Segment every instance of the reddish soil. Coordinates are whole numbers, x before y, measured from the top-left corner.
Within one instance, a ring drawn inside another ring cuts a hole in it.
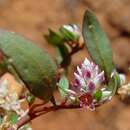
[[[83,14],[87,7],[91,8],[95,12],[99,19],[102,25],[110,38],[112,42],[112,46],[114,51],[114,59],[115,63],[120,70],[124,72],[128,72],[128,68],[130,65],[130,57],[129,59],[130,51],[130,12],[130,0],[97,0],[99,1],[91,0],[31,0],[0,0],[0,27],[4,28],[20,33],[38,43],[38,45],[42,47],[47,50],[51,54],[53,54],[53,50],[51,46],[49,46],[43,38],[43,34],[47,33],[49,27],[56,29],[62,24],[73,23],[78,23],[81,27]],[[130,126],[129,122],[130,118],[130,104],[125,104],[115,97],[110,103],[106,104],[99,108],[94,112],[88,112],[81,110],[59,111],[50,113],[44,116],[42,116],[34,120],[32,123],[33,130],[73,130],[71,129],[78,130],[130,130]],[[86,50],[84,50],[73,57],[73,61],[74,67],[81,62],[81,61],[87,54]]]

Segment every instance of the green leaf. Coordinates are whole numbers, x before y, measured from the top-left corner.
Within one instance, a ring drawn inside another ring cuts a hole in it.
[[[11,115],[10,119],[12,124],[16,124],[18,119],[18,115],[17,114],[13,112]]]
[[[56,46],[63,43],[64,42],[62,37],[61,34],[50,29],[49,30],[49,35],[44,35],[45,38],[48,42],[49,43]]]
[[[66,96],[66,91],[69,87],[69,83],[68,79],[64,76],[62,76],[58,84],[60,93],[62,97]]]
[[[41,99],[47,102],[48,101],[50,100],[52,93],[55,89],[57,81],[57,65],[51,56],[43,49],[37,46],[36,43],[32,42],[32,41],[25,38],[16,33],[0,29],[0,49],[4,57],[5,60],[6,58],[6,63],[7,71],[13,74],[17,81],[21,83],[23,85],[26,81],[26,88],[30,90],[32,94]],[[25,66],[27,67],[25,71]]]
[[[105,71],[105,76],[106,74],[107,79],[109,79],[114,68],[112,52],[112,50],[110,46],[110,43],[107,37],[105,32],[102,29],[102,28],[99,23],[96,17],[91,11],[87,10],[85,13],[83,23],[83,35],[86,46],[90,55],[95,63],[99,65],[101,69]]]
[[[103,91],[99,90],[95,92],[94,95],[94,99],[97,99],[95,100],[100,101],[102,97],[102,92]]]

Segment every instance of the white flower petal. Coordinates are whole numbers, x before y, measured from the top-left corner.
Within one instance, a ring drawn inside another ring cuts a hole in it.
[[[81,76],[76,73],[74,73],[75,78],[80,81],[82,79]]]
[[[78,67],[80,66],[77,66],[77,70],[80,76],[82,76],[82,72],[80,68]]]
[[[76,73],[74,73],[75,78],[79,81],[81,87],[82,86],[86,86],[86,84],[83,77],[82,77]]]
[[[89,66],[90,64],[90,62],[86,57],[83,63],[85,66]]]

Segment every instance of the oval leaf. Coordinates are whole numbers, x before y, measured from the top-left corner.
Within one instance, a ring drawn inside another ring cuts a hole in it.
[[[105,71],[105,76],[106,74],[107,79],[109,79],[112,71],[113,71],[114,67],[113,61],[112,52],[109,41],[107,37],[105,32],[102,29],[96,17],[91,11],[87,10],[85,13],[83,23],[83,35],[86,46],[90,55],[95,63],[99,65],[101,69]]]

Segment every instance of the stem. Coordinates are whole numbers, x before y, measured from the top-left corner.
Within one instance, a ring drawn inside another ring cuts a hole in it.
[[[40,108],[36,107],[40,105],[36,105],[35,109],[31,109],[31,110],[28,114],[24,116],[19,120],[18,121],[16,125],[18,127],[16,129],[12,127],[11,127],[6,130],[17,130],[22,126],[26,124],[35,118],[44,114],[46,114],[52,111],[60,110],[61,109],[74,109],[81,108],[78,104],[77,106],[75,105],[67,105],[59,104],[61,105],[57,105],[55,108],[55,106],[45,107],[38,107]]]
[[[62,58],[63,60],[60,64],[60,66],[66,70],[70,64],[71,63],[71,59],[72,55],[76,53],[82,49],[83,49],[85,44],[83,43],[85,42],[75,41],[65,41],[63,45],[63,46],[60,47],[59,45],[59,49],[61,52]],[[64,49],[67,48],[67,50]]]
[[[83,49],[85,44],[82,42],[83,43],[77,42],[67,42],[67,44],[71,47],[72,51],[70,52],[70,56],[71,56],[80,50],[82,50]]]
[[[31,119],[29,115],[26,115],[20,119],[17,124],[18,128],[19,128],[25,124],[31,121]]]
[[[27,115],[24,116],[19,120],[18,121],[16,124],[17,128],[15,128],[11,127],[6,130],[17,130],[24,125],[28,123],[34,119],[42,115],[46,114],[50,112],[55,111],[62,109],[78,109],[82,107],[79,105],[74,105],[72,104],[66,105],[65,102],[62,103],[56,106],[53,106],[45,107],[44,104],[34,104],[34,106],[30,107],[30,109]],[[107,102],[108,101],[105,101],[100,104],[95,104],[95,107],[98,107],[103,104]]]

